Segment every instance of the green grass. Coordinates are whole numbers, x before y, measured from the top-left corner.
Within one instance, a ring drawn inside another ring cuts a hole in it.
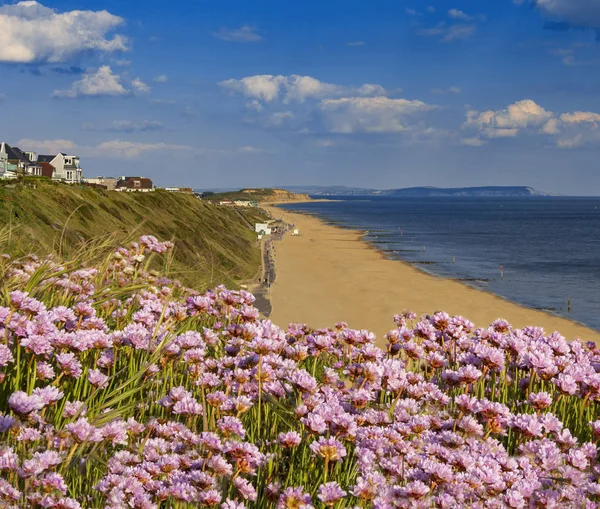
[[[117,246],[146,234],[153,234],[160,240],[172,240],[176,246],[169,275],[199,290],[225,284],[232,287],[252,279],[257,275],[260,263],[260,254],[255,235],[248,225],[265,219],[259,209],[237,210],[212,205],[189,195],[159,191],[148,193],[121,193],[53,183],[40,179],[28,179],[22,183],[0,184],[0,252],[18,256],[34,253],[40,255],[55,254],[66,260],[100,239],[107,248]]]

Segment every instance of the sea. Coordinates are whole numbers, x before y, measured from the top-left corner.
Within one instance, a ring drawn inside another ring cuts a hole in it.
[[[285,204],[282,208],[314,215],[330,224],[365,232],[364,239],[389,258],[405,261],[424,271],[441,277],[459,280],[466,284],[491,292],[516,303],[568,318],[600,331],[600,198],[533,197],[529,198],[403,198],[375,196],[336,197],[334,201]]]

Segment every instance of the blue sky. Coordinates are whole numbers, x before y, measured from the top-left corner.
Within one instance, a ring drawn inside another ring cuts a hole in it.
[[[199,188],[322,184],[386,188],[415,186],[530,185],[543,190],[576,195],[600,195],[600,3],[596,0],[498,0],[490,1],[400,0],[283,2],[279,0],[188,0],[184,2],[131,1],[48,1],[0,3],[0,139],[41,153],[62,151],[80,155],[86,176],[138,174],[152,177],[158,185],[183,185]]]

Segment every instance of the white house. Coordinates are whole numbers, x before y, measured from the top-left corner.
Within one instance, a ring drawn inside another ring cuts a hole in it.
[[[8,155],[6,149],[6,143],[2,142],[0,146],[0,179],[7,179],[16,178],[16,172],[10,169],[9,170]]]
[[[15,147],[11,147],[7,142],[2,142],[0,146],[0,178],[15,178],[19,175],[34,176],[42,176],[42,167],[37,164],[37,158],[35,153],[26,153]]]
[[[77,156],[68,155],[64,153],[60,153],[56,156],[46,155],[40,155],[38,158],[38,162],[46,162],[51,164],[54,168],[53,179],[63,181],[67,183],[81,183],[82,177],[82,169],[80,165],[80,158]]]

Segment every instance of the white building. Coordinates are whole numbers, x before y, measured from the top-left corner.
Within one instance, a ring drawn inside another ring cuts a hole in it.
[[[53,180],[59,180],[68,183],[81,183],[82,179],[82,169],[80,165],[80,158],[77,156],[68,155],[64,153],[60,153],[56,156],[48,155],[40,155],[38,158],[38,162],[50,163],[54,167]]]
[[[116,177],[107,177],[100,176],[93,178],[86,178],[82,180],[86,183],[98,185],[103,186],[107,188],[107,190],[115,190],[118,180]]]
[[[55,174],[54,179],[63,180],[68,183],[80,183],[82,179],[82,170],[80,166],[80,159],[76,156],[71,156],[61,153],[59,153],[50,163],[55,169]]]
[[[30,176],[42,176],[42,168],[37,163],[37,157],[35,153],[26,153],[15,147],[11,147],[7,142],[2,142],[0,146],[0,177],[5,179],[8,178],[15,178],[19,175]]]
[[[258,204],[254,201],[246,200],[236,200],[235,202],[234,200],[234,205],[238,207],[256,207],[257,205]]]
[[[259,234],[266,235],[271,235],[272,231],[268,223],[256,223],[255,226],[255,232]]]
[[[6,145],[3,141],[0,147],[0,179],[7,179],[16,178],[16,173],[8,168],[8,155],[5,146]]]

